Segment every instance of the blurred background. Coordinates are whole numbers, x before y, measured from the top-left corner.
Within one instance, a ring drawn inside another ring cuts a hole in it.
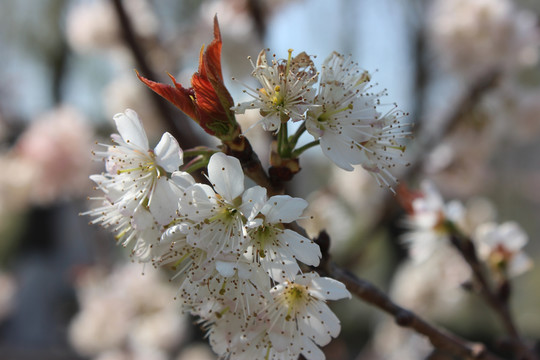
[[[223,61],[225,81],[236,102],[244,101],[243,84],[254,86],[248,56],[255,57],[263,47],[284,58],[289,48],[315,56],[317,68],[333,50],[349,55],[371,74],[379,90],[387,89],[386,102],[408,112],[415,134],[407,149],[408,166],[395,170],[400,182],[415,190],[425,178],[433,182],[446,201],[459,200],[478,218],[518,222],[530,236],[525,252],[540,264],[540,107],[539,24],[540,2],[536,0],[387,0],[373,1],[351,0],[182,0],[0,0],[0,275],[0,359],[39,359],[160,360],[215,359],[200,330],[173,300],[176,290],[167,275],[131,262],[125,250],[115,245],[112,233],[88,224],[89,218],[77,215],[91,207],[86,198],[93,195],[89,174],[102,172],[102,162],[92,160],[91,152],[110,139],[113,115],[130,107],[138,112],[153,144],[165,130],[174,134],[184,149],[216,142],[192,124],[175,108],[153,94],[136,78],[134,68],[149,79],[168,82],[167,71],[185,86],[197,68],[200,46],[211,42],[213,18],[217,13],[223,37]],[[289,186],[290,194],[308,199],[314,220],[303,224],[312,236],[326,228],[332,239],[331,252],[335,261],[387,291],[398,302],[469,339],[482,341],[497,351],[496,342],[503,332],[498,321],[480,300],[462,289],[463,265],[448,255],[433,259],[427,264],[412,264],[402,243],[405,214],[390,191],[378,188],[373,178],[362,169],[349,173],[336,168],[318,149],[310,149],[301,160],[302,170]],[[324,349],[328,359],[446,359],[433,351],[425,340],[395,326],[387,316],[355,299],[332,304],[343,326],[341,335]],[[527,339],[540,339],[540,271],[537,267],[515,279],[511,299],[517,325]],[[247,134],[263,162],[267,164],[269,136],[256,127]],[[258,120],[258,114],[249,112],[238,118],[244,130]]]

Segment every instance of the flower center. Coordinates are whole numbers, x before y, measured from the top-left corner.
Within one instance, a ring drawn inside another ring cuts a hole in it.
[[[291,314],[294,313],[299,306],[306,303],[309,299],[309,294],[306,287],[302,285],[296,284],[289,284],[285,289],[283,295],[282,295],[284,300],[288,306],[288,310],[285,319],[286,321],[290,321],[292,318]]]

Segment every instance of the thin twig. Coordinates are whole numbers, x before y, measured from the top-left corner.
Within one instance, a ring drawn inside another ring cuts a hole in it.
[[[510,337],[514,348],[518,353],[518,359],[539,360],[538,356],[523,342],[509,308],[507,298],[501,298],[494,290],[485,274],[484,269],[476,254],[475,246],[471,239],[461,234],[452,234],[450,238],[452,243],[467,262],[472,271],[473,277],[477,286],[476,289],[479,294],[494,311],[500,319],[506,331]]]
[[[432,325],[415,313],[396,304],[383,292],[369,282],[358,277],[345,269],[339,267],[330,260],[329,252],[330,244],[330,238],[327,233],[323,230],[315,240],[321,249],[322,257],[319,266],[312,269],[324,275],[329,276],[343,283],[350,292],[365,302],[370,304],[385,312],[393,317],[398,325],[403,327],[407,327],[428,338],[431,343],[435,348],[443,350],[466,359],[498,360],[502,359],[488,351],[484,344],[470,342],[446,330],[440,329]],[[289,223],[286,227],[306,236],[305,230],[296,223]]]
[[[489,352],[483,344],[469,342],[447,331],[438,328],[432,325],[411,311],[404,308],[396,304],[384,293],[372,284],[365,280],[358,278],[353,274],[331,263],[329,275],[335,279],[344,283],[347,288],[350,292],[364,301],[391,315],[399,326],[407,327],[422,335],[426,336],[434,347],[448,352],[466,359],[501,360],[500,358]]]

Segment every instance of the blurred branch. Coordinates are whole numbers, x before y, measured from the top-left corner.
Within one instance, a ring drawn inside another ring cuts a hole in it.
[[[376,307],[394,318],[398,326],[407,327],[428,338],[432,345],[436,348],[467,359],[498,360],[503,360],[489,352],[483,344],[470,342],[457,336],[445,330],[440,329],[432,325],[413,312],[396,304],[383,292],[369,282],[359,278],[347,270],[339,267],[330,260],[329,252],[330,244],[330,238],[327,233],[323,231],[319,235],[314,241],[320,246],[322,257],[320,264],[314,270],[320,273],[331,277],[343,283],[350,292],[365,302]],[[306,234],[304,230],[296,224],[287,224],[289,228],[302,234]]]
[[[266,34],[266,22],[264,4],[259,0],[247,0],[247,7],[250,15],[254,24],[259,40],[263,41]]]
[[[507,279],[502,285],[501,291],[498,292],[494,290],[485,274],[483,266],[476,254],[475,246],[471,239],[459,233],[451,227],[453,230],[451,236],[451,242],[465,259],[472,271],[474,281],[476,286],[473,287],[484,300],[494,311],[500,319],[506,331],[511,339],[512,345],[517,354],[519,359],[538,360],[538,356],[531,351],[526,345],[520,335],[514,320],[510,311],[508,302],[510,289]]]
[[[335,264],[331,264],[329,274],[333,278],[344,283],[348,290],[357,297],[394,317],[396,323],[400,326],[407,327],[428,338],[431,343],[435,348],[443,350],[466,359],[475,359],[492,360],[501,359],[487,350],[483,344],[469,342],[453,334],[438,328],[432,325],[411,311],[404,308],[392,302],[390,298],[375,286],[367,281],[359,278],[346,270],[339,268]]]
[[[168,103],[161,99],[159,95],[151,93],[151,98],[155,106],[161,117],[165,122],[168,129],[178,141],[181,147],[185,149],[189,148],[193,148],[204,143],[196,135],[189,124],[189,120],[180,112],[173,114],[170,110]],[[124,40],[130,50],[141,73],[146,77],[152,79],[158,79],[158,78],[148,62],[137,38],[135,31],[123,4],[122,0],[112,0],[113,5],[121,27]]]
[[[477,105],[485,94],[496,86],[501,75],[500,70],[490,70],[482,76],[465,91],[461,97],[455,104],[452,111],[448,113],[441,123],[441,129],[438,133],[432,134],[425,134],[419,139],[420,144],[414,158],[411,162],[411,165],[403,175],[403,179],[407,180],[413,177],[417,171],[422,170],[429,155],[434,148],[441,143],[444,138],[453,132],[464,117],[469,113],[474,110]]]

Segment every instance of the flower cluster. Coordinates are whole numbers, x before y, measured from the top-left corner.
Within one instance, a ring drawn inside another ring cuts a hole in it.
[[[175,294],[175,288],[159,272],[146,272],[144,277],[140,276],[141,270],[138,264],[127,263],[107,271],[100,267],[81,268],[77,271],[75,287],[79,304],[79,311],[72,320],[68,329],[68,337],[71,345],[77,353],[89,359],[130,359],[163,360],[170,358],[168,354],[177,348],[180,343],[185,342],[188,338],[187,317],[179,316],[176,304],[170,300]]]
[[[258,109],[263,117],[261,122],[264,129],[270,131],[280,131],[289,121],[302,122],[300,129],[308,131],[314,138],[314,144],[320,144],[323,153],[339,167],[349,171],[353,171],[353,165],[360,165],[374,175],[379,185],[390,186],[398,180],[388,171],[397,164],[406,164],[401,158],[405,149],[404,139],[410,136],[409,124],[403,123],[403,118],[406,114],[398,110],[395,105],[390,110],[383,113],[379,109],[384,92],[374,92],[370,74],[349,59],[338,53],[334,52],[323,62],[321,73],[317,72],[310,57],[303,52],[293,58],[289,49],[289,59],[267,61],[265,49],[259,55],[251,75],[261,83],[261,88],[245,90],[254,99],[237,105],[234,109],[239,114],[248,109]]]
[[[178,297],[186,310],[197,316],[208,332],[213,349],[223,358],[246,359],[297,359],[300,354],[310,359],[325,358],[318,346],[325,345],[340,332],[340,322],[326,304],[326,300],[335,300],[350,296],[344,285],[338,281],[303,272],[301,264],[317,266],[321,256],[320,247],[311,240],[288,228],[289,224],[299,219],[308,204],[305,200],[284,195],[267,196],[266,189],[258,186],[245,189],[243,171],[239,160],[219,152],[211,156],[206,169],[210,185],[195,182],[189,174],[179,170],[183,163],[182,151],[173,137],[166,132],[152,151],[137,114],[132,109],[114,117],[120,135],[113,134],[112,139],[115,144],[95,154],[105,160],[106,173],[91,176],[105,196],[96,198],[104,204],[86,214],[94,217],[93,223],[113,228],[123,245],[133,244],[133,256],[140,261],[174,269],[179,283]]]
[[[532,265],[531,259],[523,252],[523,247],[528,243],[528,237],[519,225],[515,222],[495,223],[491,206],[479,200],[472,202],[466,206],[455,200],[445,204],[443,198],[438,192],[433,183],[425,181],[422,185],[421,191],[415,194],[404,190],[400,196],[404,198],[409,215],[406,220],[406,225],[410,230],[404,234],[404,239],[409,248],[409,253],[412,259],[419,263],[425,261],[441,248],[448,254],[450,236],[464,237],[470,240],[478,258],[483,261],[495,276],[503,278],[514,277],[530,269]]]

